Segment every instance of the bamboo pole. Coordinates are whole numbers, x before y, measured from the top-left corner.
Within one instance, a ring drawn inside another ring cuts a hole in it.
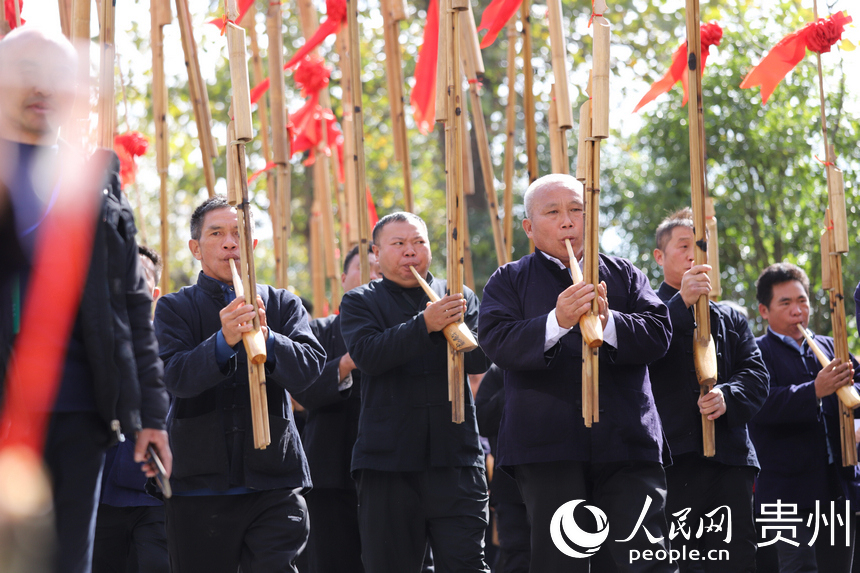
[[[334,229],[334,209],[333,209],[330,159],[325,150],[325,142],[318,146],[313,167],[314,196],[319,203],[322,226],[320,239],[323,253],[322,269],[328,282],[331,295],[330,306],[332,310],[340,307],[340,262],[335,255],[337,241]],[[312,36],[319,26],[318,14],[311,0],[297,0],[303,34],[306,40]],[[331,104],[328,89],[323,89],[320,93],[320,104],[325,109],[331,108]],[[328,134],[327,120],[322,118],[319,127],[326,141]],[[318,51],[314,49],[311,54],[318,55]]]
[[[310,226],[310,261],[313,305],[314,309],[313,318],[319,318],[325,316],[323,309],[326,300],[325,293],[325,281],[324,256],[322,244],[323,240],[323,219],[319,201],[315,198],[312,204]]]
[[[483,63],[480,53],[479,44],[472,11],[468,9],[459,12],[461,20],[460,26],[462,34],[462,51],[465,74],[468,81],[470,101],[472,107],[473,127],[475,134],[488,210],[493,236],[498,266],[502,265],[509,261],[505,251],[505,245],[501,220],[499,214],[498,202],[487,130],[479,89],[479,70],[483,69]]]
[[[554,81],[554,99],[557,116],[555,120],[560,130],[565,131],[572,128],[573,124],[572,111],[569,95],[569,81],[567,69],[567,46],[562,21],[562,5],[561,0],[547,0],[547,14],[550,36],[551,58]],[[554,171],[558,173],[563,171]]]
[[[0,2],[0,36],[5,36],[10,32],[10,28],[6,19],[6,6],[5,1]]]
[[[358,13],[357,0],[347,0],[347,5],[349,40],[346,61],[350,68],[349,82],[352,95],[354,148],[350,167],[355,173],[359,231],[359,253],[362,284],[370,281],[370,272],[368,256],[368,251],[370,236],[365,167],[364,132],[362,98],[360,43],[360,35],[357,17]]]
[[[686,0],[686,18],[688,57],[688,72],[690,95],[688,106],[691,178],[691,196],[696,244],[694,264],[699,265],[708,263],[705,208],[705,199],[707,195],[705,176],[703,109],[701,85],[701,52],[699,0]],[[702,397],[710,392],[717,381],[717,361],[715,345],[711,336],[709,300],[707,295],[702,295],[695,304],[694,311],[696,326],[694,337],[694,361]],[[715,453],[714,421],[702,414],[703,449],[705,457],[712,457]]]
[[[405,108],[403,90],[404,80],[403,76],[401,48],[399,38],[401,20],[405,19],[405,6],[403,0],[381,0],[381,7],[383,16],[384,48],[386,56],[386,77],[388,89],[388,97],[391,116],[395,161],[401,163],[403,178],[403,197],[405,211],[414,212],[414,202],[412,188],[411,163],[405,117]]]
[[[62,32],[67,38],[71,38],[72,16],[72,0],[58,0],[58,4],[61,28]],[[5,14],[2,15],[2,20],[5,20]]]
[[[169,0],[151,0],[150,8],[151,14],[152,83],[153,112],[155,127],[155,148],[157,169],[159,177],[160,231],[161,255],[163,268],[161,278],[161,292],[165,294],[170,293],[170,251],[169,240],[170,236],[169,223],[168,171],[170,162],[170,155],[167,126],[167,109],[168,94],[164,71],[164,26],[172,22],[172,13]]]
[[[100,74],[98,108],[98,147],[113,149],[114,145],[116,104],[115,103],[114,65],[115,51],[115,14],[113,2],[106,0],[101,3],[100,18],[101,23],[99,36],[100,42]],[[14,2],[17,8],[18,3]]]
[[[506,107],[506,134],[504,176],[505,189],[504,194],[504,225],[505,261],[511,261],[513,253],[513,185],[515,161],[516,98],[515,84],[516,80],[516,37],[518,33],[516,29],[516,16],[509,20],[506,27],[508,44],[507,61],[507,74],[508,96]]]
[[[355,141],[353,114],[351,103],[353,100],[351,80],[351,71],[347,58],[349,40],[348,27],[342,27],[337,36],[336,43],[341,64],[342,79],[341,80],[343,108],[343,115],[341,119],[344,138],[344,148],[345,168],[344,201],[345,207],[342,222],[342,232],[346,238],[341,242],[345,249],[353,246],[359,243],[358,195],[356,178],[357,174],[352,164],[352,159],[354,155]]]
[[[187,0],[176,0],[177,15],[188,76],[188,87],[198,133],[198,143],[200,148],[203,172],[209,197],[214,196],[215,178],[212,161],[217,155],[217,149],[211,130],[211,115],[207,89],[201,73],[197,53],[197,46],[194,38],[192,22]]]
[[[536,121],[535,116],[534,75],[532,63],[532,33],[530,17],[530,0],[523,0],[521,6],[521,16],[523,41],[522,50],[524,81],[523,106],[526,141],[527,164],[528,180],[529,185],[538,178],[538,167]]]
[[[269,68],[270,88],[268,92],[271,121],[273,161],[275,165],[275,187],[273,209],[275,213],[272,217],[275,246],[276,287],[285,288],[289,285],[288,271],[289,267],[288,247],[291,231],[291,188],[290,145],[287,135],[287,113],[285,101],[284,65],[281,3],[270,2],[267,13],[268,63]]]

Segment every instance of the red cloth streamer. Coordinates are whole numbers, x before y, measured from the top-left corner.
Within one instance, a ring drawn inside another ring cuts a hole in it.
[[[272,162],[268,162],[263,169],[261,169],[255,172],[249,177],[247,181],[248,185],[249,185],[261,175],[266,172],[270,170],[276,166],[276,163]]]
[[[84,174],[62,183],[57,201],[45,218],[35,247],[34,262],[21,318],[21,329],[16,338],[7,371],[6,375],[6,398],[0,418],[0,448],[23,446],[38,454],[42,451],[49,416],[58,390],[68,343],[88,271],[101,187],[93,180],[92,173],[86,170]],[[81,165],[75,165],[78,173]]]
[[[331,109],[323,109],[319,102],[319,93],[328,86],[331,71],[319,57],[306,56],[294,72],[294,80],[301,90],[301,95],[309,99],[297,112],[290,114],[288,129],[292,154],[308,152],[310,157],[303,164],[312,165],[316,159],[315,154],[321,143],[326,156],[331,156],[332,145],[337,149],[339,166],[338,178],[341,183],[344,179],[343,168],[343,135],[336,123],[336,118]],[[326,121],[326,129],[323,133],[322,120]]]
[[[415,71],[415,84],[410,96],[410,103],[413,109],[413,113],[419,132],[425,136],[434,130],[435,120],[436,73],[438,57],[439,13],[437,0],[430,0],[428,6],[422,46],[419,50]]]
[[[682,106],[686,105],[688,98],[687,47],[686,40],[674,53],[672,64],[668,72],[659,80],[655,82],[633,110],[633,114],[660,95],[669,91],[676,83],[681,82],[683,91],[683,97]],[[723,33],[722,28],[715,20],[701,25],[700,31],[701,47],[701,63],[700,74],[703,74],[705,68],[710,46],[715,45],[719,47]]]
[[[16,23],[15,10],[15,0],[4,0],[6,20],[11,30],[13,30],[17,27]],[[23,12],[23,0],[18,0],[18,4],[19,14]],[[25,24],[25,20],[22,17],[20,21],[22,25]]]
[[[829,52],[831,47],[840,40],[845,26],[853,20],[847,13],[838,12],[825,19],[821,18],[784,37],[741,82],[740,87],[745,89],[761,85],[762,105],[766,103],[775,88],[782,80],[805,56],[807,47],[810,51],[821,53]]]
[[[493,0],[483,11],[480,24],[476,30],[488,30],[481,42],[480,47],[485,48],[491,45],[501,31],[520,8],[523,0]]]
[[[375,205],[369,187],[366,187],[366,196],[368,208],[369,227],[372,229],[375,226],[379,219]]]
[[[306,55],[320,44],[331,34],[337,33],[347,17],[347,11],[346,0],[326,0],[326,20],[322,22],[315,32],[312,36],[285,65],[285,69],[292,68],[299,64]]]
[[[226,14],[220,18],[216,18],[209,21],[208,23],[212,24],[218,27],[223,36],[227,21],[235,23],[240,22],[253,4],[254,0],[238,0],[238,5],[239,15],[236,21],[229,20],[226,16]]]
[[[137,169],[136,158],[145,154],[148,148],[148,140],[139,132],[134,131],[115,136],[114,149],[120,160],[120,175],[123,187],[128,184],[132,184],[135,182]]]

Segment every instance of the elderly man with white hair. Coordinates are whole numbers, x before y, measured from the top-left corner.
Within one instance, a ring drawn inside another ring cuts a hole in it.
[[[531,572],[586,571],[678,571],[668,557],[668,527],[664,512],[666,484],[662,462],[668,458],[646,364],[666,353],[672,333],[667,309],[651,288],[645,275],[627,260],[599,254],[599,287],[582,282],[571,285],[570,261],[564,240],[570,240],[577,259],[582,259],[584,222],[581,186],[572,176],[556,174],[537,179],[523,197],[527,214],[522,226],[535,245],[535,252],[496,270],[485,287],[479,320],[479,343],[489,358],[504,370],[506,401],[499,432],[497,465],[515,475],[525,503],[531,526]],[[582,337],[577,323],[597,296],[605,340],[599,354],[599,420],[587,429],[582,418]]]

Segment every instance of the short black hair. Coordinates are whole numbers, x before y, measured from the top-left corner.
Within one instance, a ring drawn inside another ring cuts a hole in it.
[[[358,255],[359,251],[359,245],[355,245],[347,254],[344,260],[343,267],[343,273],[346,274],[353,258]],[[368,245],[368,253],[371,254],[373,253],[372,247],[372,243]]]
[[[419,216],[413,213],[402,211],[389,214],[380,219],[373,228],[372,237],[373,244],[379,244],[379,236],[383,228],[390,223],[397,222],[408,222],[419,223],[427,232],[427,225]]]
[[[155,271],[154,283],[157,285],[160,280],[163,267],[162,258],[152,249],[144,245],[138,245],[138,254],[150,260],[153,264]],[[144,272],[150,272],[145,267]]]
[[[799,281],[808,295],[810,286],[809,279],[805,272],[800,268],[793,264],[785,262],[772,264],[763,270],[756,282],[756,297],[759,303],[769,308],[773,297],[773,286],[791,281]]]
[[[221,195],[215,195],[207,199],[196,208],[192,215],[190,224],[191,238],[194,240],[199,240],[201,236],[203,222],[206,214],[212,211],[223,208],[232,208],[233,206],[229,204],[225,196]]]
[[[662,251],[664,251],[667,244],[671,238],[673,230],[678,227],[685,227],[694,230],[693,213],[691,207],[685,207],[668,215],[659,225],[656,230],[655,235],[656,248]]]

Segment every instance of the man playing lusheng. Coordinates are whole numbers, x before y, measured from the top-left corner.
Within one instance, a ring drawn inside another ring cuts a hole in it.
[[[359,431],[351,465],[359,487],[359,522],[364,566],[368,573],[405,573],[421,571],[428,537],[438,573],[488,571],[484,558],[483,542],[488,518],[488,498],[483,452],[479,442],[471,389],[464,379],[465,423],[453,424],[448,396],[447,343],[441,329],[462,318],[474,332],[478,314],[478,298],[466,287],[463,294],[445,296],[447,283],[427,273],[432,257],[424,221],[412,213],[393,213],[381,219],[374,228],[373,241],[383,279],[345,293],[341,307],[341,328],[350,356],[362,373]],[[466,373],[482,373],[489,367],[483,352],[477,348],[464,356]],[[432,304],[409,269],[412,265],[441,298]]]
[[[668,307],[673,329],[671,345],[665,357],[648,366],[655,399],[672,456],[672,465],[665,468],[668,487],[666,514],[682,531],[671,541],[673,549],[697,549],[704,556],[712,549],[728,550],[730,559],[695,561],[704,571],[755,572],[757,535],[753,509],[753,488],[758,462],[746,425],[768,397],[768,373],[745,317],[727,305],[710,303],[710,325],[718,359],[718,380],[713,390],[701,398],[693,360],[693,339],[695,326],[692,305],[711,290],[708,265],[693,265],[696,248],[692,212],[689,207],[669,215],[657,228],[654,259],[663,268],[664,280],[657,293]],[[714,457],[705,459],[703,451],[702,414],[714,421],[716,450]],[[725,530],[696,536],[700,521],[716,523],[730,515],[732,532],[728,539]],[[688,571],[694,561],[679,560],[681,571]],[[710,518],[705,515],[724,507]]]
[[[165,383],[173,398],[168,419],[171,446],[178,452],[172,482],[174,495],[165,505],[171,570],[175,573],[204,571],[235,573],[241,564],[242,571],[296,572],[293,561],[308,539],[308,521],[301,491],[311,486],[307,464],[295,426],[288,391],[303,391],[319,376],[326,355],[312,334],[300,298],[284,290],[257,284],[260,322],[266,338],[267,356],[265,371],[271,444],[263,450],[254,449],[246,355],[241,334],[250,330],[255,308],[242,297],[236,298],[229,261],[240,257],[237,214],[221,195],[204,201],[192,215],[190,249],[202,266],[197,283],[162,297],[156,308],[155,325],[165,370]]]
[[[764,518],[774,514],[775,503],[783,503],[783,516],[793,504],[799,522],[795,534],[781,531],[782,540],[776,542],[780,571],[835,573],[851,571],[854,536],[854,513],[860,509],[860,467],[842,467],[837,389],[852,383],[860,389],[860,369],[854,357],[850,363],[841,363],[835,356],[833,338],[813,334],[813,339],[831,361],[825,369],[821,367],[797,326],[807,327],[810,313],[808,292],[809,280],[804,271],[791,263],[777,263],[765,269],[755,283],[760,315],[769,323],[767,333],[756,339],[770,375],[770,388],[768,397],[758,414],[750,421],[750,433],[761,463],[761,471],[756,484],[756,503]],[[849,526],[844,525],[847,500],[850,505]],[[840,522],[831,523],[831,503]],[[845,527],[850,527],[850,544],[845,544]],[[830,528],[836,528],[835,543],[831,543]],[[778,535],[772,531],[766,534],[766,543]]]
[[[603,511],[612,530],[604,541],[621,571],[677,571],[669,561],[632,560],[633,551],[668,550],[668,527],[664,512],[666,484],[662,463],[664,453],[661,426],[652,395],[646,364],[666,354],[672,332],[667,309],[648,284],[646,277],[627,260],[601,254],[599,264],[600,288],[582,282],[571,286],[571,276],[565,239],[569,239],[578,258],[583,254],[583,203],[579,183],[569,175],[548,175],[537,180],[526,190],[524,231],[534,241],[536,252],[497,270],[485,286],[480,318],[480,343],[490,359],[505,371],[506,403],[499,432],[497,464],[514,471],[531,522],[531,573],[588,572],[591,559],[567,557],[550,538],[550,521],[561,504],[582,499]],[[589,429],[583,424],[581,398],[582,340],[577,323],[597,295],[605,340],[600,350],[600,419]],[[607,559],[605,547],[597,553],[597,558]]]

